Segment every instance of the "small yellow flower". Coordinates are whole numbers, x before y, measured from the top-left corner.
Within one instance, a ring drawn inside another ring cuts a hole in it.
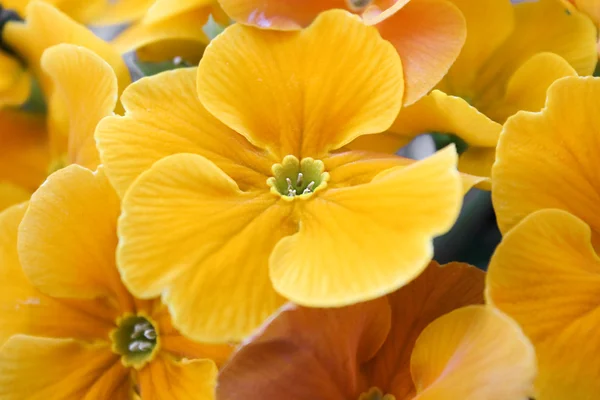
[[[130,295],[121,282],[114,257],[117,244],[116,225],[120,210],[119,199],[101,170],[94,173],[80,166],[72,165],[50,176],[45,184],[33,195],[28,207],[21,205],[13,206],[0,214],[0,276],[5,284],[0,294],[0,393],[2,399],[126,399],[136,392],[141,399],[188,398],[192,392],[197,399],[212,399],[217,366],[225,361],[232,349],[227,345],[206,345],[185,339],[171,324],[169,313],[159,299],[139,300]]]
[[[468,148],[459,158],[459,170],[486,179],[479,185],[488,190],[496,145],[505,119],[520,110],[538,111],[543,107],[547,89],[556,80],[565,76],[588,75],[593,72],[597,60],[596,49],[596,29],[584,15],[576,11],[567,13],[560,0],[541,0],[513,5],[507,0],[466,1],[453,0],[463,13],[467,22],[468,37],[459,57],[433,92],[413,105],[402,110],[393,125],[385,135],[361,138],[352,148],[396,151],[417,134],[432,132],[456,135],[468,144]]]
[[[230,26],[209,45],[198,69],[183,69],[167,72],[133,83],[122,95],[126,116],[103,118],[95,134],[108,177],[123,198],[118,257],[123,279],[133,293],[144,298],[162,294],[172,311],[175,323],[184,333],[199,340],[240,339],[252,331],[285,301],[283,297],[307,306],[338,306],[377,297],[408,283],[424,269],[432,257],[432,238],[450,229],[461,206],[462,190],[454,148],[449,148],[422,162],[411,163],[397,156],[349,151],[343,146],[361,134],[381,132],[393,121],[402,103],[402,67],[395,49],[376,32],[346,11],[334,10],[321,14],[309,28],[296,32],[267,31],[241,25]]]
[[[533,348],[515,322],[491,307],[475,305],[483,301],[484,273],[467,265],[455,263],[440,267],[434,262],[423,274],[406,286],[387,296],[367,302],[336,309],[312,309],[287,305],[242,346],[222,370],[217,384],[217,397],[221,400],[285,399],[404,400],[526,399],[532,395],[536,368]]]

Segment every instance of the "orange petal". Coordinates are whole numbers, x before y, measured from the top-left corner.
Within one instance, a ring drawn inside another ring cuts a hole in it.
[[[437,319],[426,328],[417,339],[411,358],[411,370],[417,391],[416,400],[477,399],[501,400],[508,399],[524,399],[533,397],[533,383],[536,373],[536,361],[533,347],[515,322],[492,307],[478,306],[468,306],[451,312]]]
[[[211,342],[237,341],[246,336],[284,302],[273,290],[268,274],[268,258],[276,242],[298,229],[289,216],[292,210],[290,204],[266,191],[241,192],[234,181],[207,159],[194,154],[178,154],[160,160],[136,180],[123,200],[123,213],[119,226],[120,245],[117,256],[124,282],[139,297],[147,298],[163,294],[164,300],[169,306],[175,326],[184,334],[198,341]]]
[[[592,355],[600,353],[600,342],[596,330],[600,323],[600,260],[591,244],[591,231],[589,226],[577,217],[562,210],[540,210],[530,215],[505,235],[492,258],[487,279],[487,296],[490,302],[516,320],[535,346],[539,361],[539,374],[536,384],[539,399],[593,399],[600,391],[600,360]]]
[[[68,153],[67,162],[78,164],[93,170],[99,165],[100,161],[94,138],[94,132],[97,124],[104,117],[113,113],[117,102],[118,89],[116,76],[110,65],[93,52],[83,47],[67,44],[62,44],[51,47],[43,53],[41,63],[44,70],[52,80],[57,94],[69,118],[68,147]],[[90,75],[95,78],[90,81]]]
[[[106,338],[113,325],[117,312],[101,301],[74,301],[54,299],[43,294],[31,284],[23,272],[18,258],[17,247],[17,237],[18,227],[28,206],[24,204],[11,207],[0,213],[0,282],[6,282],[0,294],[0,345],[11,336],[18,333],[49,337],[76,338],[92,341]]]
[[[120,210],[118,197],[101,170],[95,173],[76,165],[71,165],[51,175],[46,182],[32,197],[27,211],[19,228],[18,245],[20,258],[26,275],[39,290],[52,296],[71,298],[91,298],[107,296],[119,301],[123,312],[131,308],[131,298],[123,286],[115,264],[115,252],[117,244],[116,223]]]
[[[385,131],[393,121],[401,105],[403,89],[402,67],[398,55],[390,43],[380,38],[375,28],[365,26],[359,19],[342,10],[332,10],[320,15],[310,27],[300,32],[266,32],[240,25],[233,25],[220,34],[207,49],[198,69],[198,94],[203,105],[222,122],[243,135],[254,144],[273,153],[280,159],[289,154],[299,157],[321,157],[330,150],[341,147],[360,135]]]
[[[335,400],[357,398],[365,386],[361,376],[361,365],[375,355],[388,333],[390,325],[390,310],[385,297],[343,308],[317,309],[294,306],[290,304],[285,307],[239,350],[221,372],[217,389],[217,398],[225,400],[244,399],[284,398],[292,400],[311,400],[317,393],[319,399]]]
[[[493,169],[493,186],[492,197],[501,232],[506,232],[520,220],[533,211],[545,208],[557,208],[566,210],[585,220],[595,232],[600,232],[600,215],[595,211],[600,201],[600,181],[594,171],[600,168],[596,154],[600,149],[595,127],[600,125],[600,115],[595,110],[595,105],[600,99],[600,78],[587,78],[567,77],[556,82],[549,89],[546,107],[541,113],[519,113],[507,121],[498,146],[496,162]]]
[[[443,77],[457,58],[466,38],[466,27],[465,20],[459,9],[450,2],[445,0],[412,0],[398,12],[376,25],[383,38],[388,40],[394,45],[400,56],[404,71],[406,89],[404,101],[405,105],[412,104],[432,89]]]
[[[167,357],[158,357],[146,366],[139,374],[140,394],[144,400],[213,400],[217,373],[217,368],[212,360],[185,360],[177,362]]]
[[[122,366],[118,355],[112,353],[109,346],[104,344],[90,345],[72,340],[37,338],[19,335],[10,339],[0,350],[0,398],[8,400],[18,400],[77,399],[87,400],[104,399],[127,399],[131,397],[133,388],[129,376],[129,372]]]
[[[388,300],[391,307],[392,317],[391,329],[387,339],[376,356],[363,367],[371,387],[375,386],[394,394],[399,399],[409,398],[415,391],[410,372],[410,359],[412,350],[418,337],[425,328],[437,318],[462,306],[483,303],[483,295],[485,274],[481,270],[463,263],[453,263],[442,266],[433,261],[425,271],[409,284],[388,296]]]
[[[374,298],[388,293],[410,282],[427,266],[432,256],[432,238],[445,232],[453,225],[461,205],[462,187],[455,165],[457,155],[452,146],[427,159],[410,165],[392,168],[379,173],[371,182],[355,186],[324,190],[297,207],[300,220],[300,231],[279,241],[270,258],[270,275],[276,290],[294,303],[316,307],[340,306]]]
[[[126,110],[125,116],[108,117],[102,120],[96,129],[96,139],[107,175],[121,197],[134,180],[143,172],[152,166],[154,162],[169,155],[180,153],[195,153],[207,157],[237,181],[244,190],[250,187],[266,187],[266,178],[271,175],[272,162],[240,135],[228,128],[206,111],[198,99],[195,84],[196,68],[174,70],[139,80],[128,87],[123,94],[121,100]]]

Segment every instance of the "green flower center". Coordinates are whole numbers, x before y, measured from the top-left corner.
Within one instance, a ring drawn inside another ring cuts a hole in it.
[[[317,189],[322,189],[326,186],[329,179],[329,174],[324,171],[324,163],[319,160],[315,160],[311,158],[303,158],[300,162],[295,156],[287,155],[281,163],[275,164],[272,167],[273,176],[267,180],[267,184],[271,187],[271,192],[286,198],[291,199],[297,197],[306,198],[313,194]]]
[[[349,9],[353,11],[360,11],[365,8],[371,4],[373,0],[346,0]]]
[[[382,391],[378,388],[377,387],[373,387],[367,392],[365,392],[360,395],[358,400],[395,400],[395,396],[394,396],[390,394],[386,394],[384,395]]]
[[[110,335],[113,344],[112,348],[114,352],[121,355],[124,366],[140,368],[153,359],[154,356],[159,347],[157,330],[153,323],[146,317],[138,315],[129,315],[119,319],[117,328],[112,331]]]

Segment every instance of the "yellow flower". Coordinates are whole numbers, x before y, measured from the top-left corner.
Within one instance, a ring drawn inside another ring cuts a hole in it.
[[[456,135],[470,147],[459,158],[459,171],[486,178],[480,187],[489,189],[491,168],[494,161],[495,146],[506,118],[520,110],[538,111],[543,107],[547,88],[557,79],[578,74],[587,75],[593,72],[597,59],[595,47],[596,33],[594,26],[584,15],[575,11],[567,13],[560,0],[542,0],[511,5],[507,0],[474,1],[468,0],[452,0],[463,12],[467,22],[468,37],[462,52],[448,73],[433,92],[413,105],[402,110],[393,125],[385,135],[360,138],[353,148],[386,150],[394,152],[414,136],[429,132],[436,132]]]
[[[107,175],[123,199],[123,213],[119,227],[120,242],[118,257],[123,279],[132,292],[143,298],[162,295],[172,311],[175,324],[184,333],[199,340],[241,339],[285,302],[282,296],[305,306],[338,306],[381,296],[411,281],[425,268],[432,256],[432,238],[450,229],[461,206],[462,189],[453,148],[449,148],[421,162],[412,163],[399,157],[344,149],[344,145],[360,135],[385,131],[397,114],[402,102],[403,82],[399,57],[391,45],[380,38],[376,30],[345,11],[334,10],[321,14],[309,28],[298,32],[265,31],[237,24],[228,28],[209,45],[197,69],[183,69],[167,72],[133,83],[122,95],[126,116],[104,118],[97,127],[96,137]]]
[[[136,50],[137,57],[145,61],[155,62],[169,60],[179,57],[184,61],[191,64],[197,64],[210,40],[203,29],[211,14],[215,20],[225,26],[229,24],[229,19],[223,12],[219,6],[217,0],[157,0],[148,11],[143,20],[131,26],[113,40],[113,44],[121,53],[125,53]]]
[[[217,397],[222,400],[288,399],[293,400],[325,399],[370,400],[526,399],[531,396],[536,369],[533,348],[515,322],[493,308],[477,305],[483,301],[484,274],[473,267],[456,263],[440,267],[434,263],[420,276],[408,285],[389,295],[372,301],[334,309],[311,309],[289,305],[283,309],[238,350],[221,372],[217,387]]]
[[[587,15],[593,22],[597,28],[600,27],[600,3],[595,0],[563,0],[569,8],[567,8],[571,11],[575,8]],[[600,56],[600,39],[597,45],[598,53]]]
[[[94,173],[80,166],[72,165],[50,176],[45,184],[33,195],[28,208],[24,205],[13,206],[0,214],[0,276],[5,284],[0,294],[0,385],[0,398],[40,400],[52,398],[71,399],[126,399],[136,392],[141,399],[186,398],[192,393],[199,399],[212,399],[217,368],[215,363],[224,363],[231,350],[229,345],[207,345],[190,341],[173,328],[168,311],[159,299],[140,300],[131,296],[121,282],[114,257],[117,244],[116,225],[120,210],[119,199],[101,170]]]

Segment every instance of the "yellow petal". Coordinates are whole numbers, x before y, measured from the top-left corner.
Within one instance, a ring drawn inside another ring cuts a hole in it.
[[[404,104],[412,104],[432,89],[448,71],[452,64],[457,58],[466,39],[466,27],[465,20],[459,9],[450,2],[445,0],[412,0],[393,15],[379,23],[377,27],[383,38],[390,41],[399,53],[404,69],[406,88]]]
[[[496,162],[493,169],[493,188],[492,197],[500,229],[504,233],[532,211],[547,208],[557,208],[567,210],[590,224],[594,232],[600,232],[600,215],[596,212],[600,199],[600,182],[595,171],[599,168],[597,154],[600,149],[595,127],[600,126],[600,115],[596,111],[595,105],[600,99],[600,78],[587,78],[567,77],[556,82],[549,89],[546,107],[541,113],[519,113],[507,121],[498,146]]]
[[[4,210],[10,206],[20,203],[29,199],[31,193],[24,188],[13,184],[8,182],[0,182],[0,211]]]
[[[321,307],[339,306],[374,298],[388,293],[408,283],[424,270],[432,256],[432,238],[447,231],[454,223],[461,205],[462,193],[461,181],[455,167],[457,157],[454,148],[450,147],[425,160],[406,167],[402,166],[383,171],[369,183],[344,188],[332,189],[315,194],[315,198],[299,205],[300,229],[298,233],[280,240],[270,257],[270,276],[277,291],[294,302],[303,305]]]
[[[566,1],[574,4],[579,10],[583,12],[594,21],[594,22],[598,27],[600,24],[600,5],[597,1],[593,0],[566,0]]]
[[[536,361],[533,347],[515,322],[503,314],[489,306],[468,306],[451,312],[437,319],[424,330],[417,340],[411,359],[411,370],[417,391],[416,400],[477,399],[501,400],[510,399],[525,399],[533,396],[533,383],[536,372]]]
[[[88,22],[94,25],[110,25],[137,20],[142,18],[146,13],[149,8],[156,1],[152,0],[120,0],[116,1],[103,2],[106,3],[104,10],[99,15]]]
[[[69,117],[68,154],[67,162],[78,164],[93,170],[97,167],[100,161],[94,138],[94,132],[97,124],[103,117],[112,114],[117,102],[118,89],[116,76],[110,65],[94,53],[86,48],[68,44],[61,44],[50,48],[44,52],[41,62],[44,70],[52,79],[57,95],[63,103]]]
[[[154,162],[169,155],[180,153],[195,153],[207,157],[237,181],[244,190],[250,187],[266,187],[266,178],[271,175],[271,162],[265,158],[261,151],[252,146],[240,135],[228,128],[210,114],[198,100],[195,85],[196,68],[170,71],[140,80],[128,87],[121,99],[126,111],[125,117],[107,117],[100,122],[96,131],[96,137],[102,161],[106,169],[107,175],[121,197],[139,175],[152,166]]]
[[[376,354],[387,336],[390,328],[390,306],[384,297],[346,307],[321,309],[300,307],[289,304],[284,307],[238,350],[232,359],[221,371],[217,388],[217,398],[225,400],[246,399],[284,398],[292,400],[314,400],[316,392],[319,399],[329,400],[357,398],[363,388],[362,365]]]
[[[62,43],[69,43],[85,47],[94,52],[112,66],[118,79],[119,88],[124,89],[130,81],[129,72],[126,65],[119,55],[112,46],[96,36],[84,26],[77,23],[47,3],[40,1],[31,1],[27,9],[27,18],[26,23],[10,22],[6,25],[3,31],[3,40],[22,58],[26,61],[28,66],[40,81],[43,91],[48,99],[52,93],[52,85],[51,78],[43,73],[41,66],[41,57],[43,52],[51,46]]]
[[[0,50],[0,106],[17,106],[23,104],[29,97],[31,87],[30,78],[23,65],[14,57]]]
[[[73,340],[37,338],[19,335],[10,339],[0,350],[0,398],[8,400],[80,399],[85,400],[108,399],[128,399],[132,394],[132,384],[128,376],[128,372],[120,362],[119,356],[113,353],[108,345],[88,345]]]
[[[18,227],[28,205],[24,204],[11,207],[0,213],[0,281],[6,283],[0,293],[0,345],[11,336],[19,333],[39,336],[68,338],[74,337],[86,340],[94,340],[106,338],[117,316],[115,311],[102,302],[58,300],[44,295],[32,285],[23,272],[18,258],[17,247],[17,237]]]
[[[167,20],[175,16],[179,16],[191,11],[202,8],[209,8],[217,1],[213,0],[155,0],[151,8],[149,9],[144,18],[144,23],[149,23]]]
[[[266,191],[241,192],[233,180],[205,158],[192,154],[177,154],[158,161],[133,184],[123,200],[123,213],[119,226],[120,244],[117,256],[123,279],[135,295],[146,298],[165,293],[164,298],[172,313],[174,325],[183,333],[198,341],[219,342],[242,339],[283,303],[283,299],[273,290],[269,279],[267,261],[272,248],[281,237],[291,234],[296,227],[289,219],[291,204]]]
[[[144,400],[213,400],[218,367],[210,360],[205,359],[199,360],[183,360],[178,362],[163,356],[154,360],[145,367],[139,374],[140,394]]]
[[[388,128],[399,111],[402,100],[403,87],[402,68],[398,55],[390,43],[380,38],[375,28],[366,26],[357,18],[342,10],[333,10],[321,14],[310,27],[300,32],[268,32],[234,24],[215,39],[207,49],[198,69],[198,94],[205,107],[220,120],[258,146],[269,150],[281,159],[286,155],[318,158],[333,149],[339,148],[362,134],[381,132]]]
[[[507,234],[492,258],[487,279],[487,297],[491,303],[505,312],[517,321],[536,347],[539,361],[539,376],[536,383],[540,399],[593,399],[600,390],[600,361],[591,355],[600,352],[600,341],[594,331],[600,322],[600,260],[591,244],[591,231],[587,224],[573,215],[561,210],[540,210],[528,216]]]
[[[131,298],[123,286],[115,264],[115,252],[117,244],[116,224],[120,209],[118,197],[101,170],[95,173],[76,165],[71,165],[51,175],[46,182],[32,197],[27,211],[19,228],[18,245],[20,258],[26,275],[39,290],[52,296],[71,298],[89,298],[108,296],[118,300],[124,312],[131,307]]]

